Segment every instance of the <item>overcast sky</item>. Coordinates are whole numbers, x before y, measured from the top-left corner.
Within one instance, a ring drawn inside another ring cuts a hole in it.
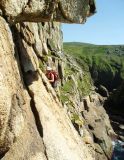
[[[63,24],[62,26],[64,42],[83,42],[95,44],[124,44],[124,0],[96,0],[97,13],[89,18],[88,18],[86,23],[82,25],[78,24]]]

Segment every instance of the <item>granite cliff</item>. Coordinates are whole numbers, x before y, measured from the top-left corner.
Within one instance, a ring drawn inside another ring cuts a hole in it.
[[[62,46],[62,35],[59,22],[76,23],[81,23],[85,22],[87,17],[91,15],[95,12],[95,5],[93,0],[64,1],[58,0],[52,1],[36,0],[22,0],[18,1],[12,0],[2,0],[0,3],[0,82],[0,89],[1,93],[0,98],[0,158],[3,160],[28,160],[82,160],[109,159],[112,151],[112,146],[110,136],[114,133],[110,125],[107,115],[102,107],[102,98],[94,93],[92,93],[86,97],[81,94],[81,90],[75,89],[75,95],[69,96],[69,99],[74,98],[73,104],[71,103],[68,104],[62,101],[62,97],[65,90],[62,87],[70,80],[74,82],[73,87],[76,87],[77,80],[74,77],[73,72],[70,76],[67,72],[65,76],[65,66],[72,65],[71,60],[64,56]],[[45,68],[48,64],[58,69],[61,80],[57,95],[50,85],[44,73]],[[80,77],[80,81],[83,81],[81,68],[79,69],[78,76]],[[98,134],[98,132],[100,127],[103,122],[103,131]],[[69,108],[73,107],[72,112]],[[28,23],[31,22],[38,22],[36,23]]]

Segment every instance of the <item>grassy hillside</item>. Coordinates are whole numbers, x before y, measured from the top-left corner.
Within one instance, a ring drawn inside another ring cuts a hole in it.
[[[82,54],[84,55],[88,55],[86,54],[91,55],[93,54],[98,55],[103,55],[108,54],[108,55],[112,54],[119,55],[124,55],[124,46],[122,45],[95,45],[86,43],[74,42],[67,42],[65,43],[64,44],[64,50],[68,52],[73,55],[77,54],[82,55]]]
[[[93,79],[96,84],[97,85],[101,84],[105,86],[109,89],[111,90],[112,89],[118,87],[118,86],[124,78],[124,46],[122,45],[96,45],[84,43],[70,42],[72,43],[64,43],[64,49],[65,53],[69,54],[75,58],[76,60],[85,71],[85,69],[87,70],[89,69],[91,73]]]

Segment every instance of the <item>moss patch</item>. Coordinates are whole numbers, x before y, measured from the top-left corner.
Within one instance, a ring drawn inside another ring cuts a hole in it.
[[[77,125],[81,127],[84,123],[84,121],[80,119],[79,115],[75,113],[73,113],[71,117],[71,119],[72,123],[76,123]]]

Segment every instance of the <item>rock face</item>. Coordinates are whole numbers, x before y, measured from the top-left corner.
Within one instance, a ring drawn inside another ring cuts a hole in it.
[[[123,142],[124,140],[124,126],[123,128],[124,120],[124,107],[123,109],[124,103],[124,82],[115,90],[113,90],[113,91],[107,100],[104,106],[105,106],[106,109],[109,115],[110,115],[111,123],[114,129],[118,136],[118,138],[122,140]]]
[[[84,98],[83,102],[86,102],[82,105],[83,109],[81,113],[86,121],[86,123],[88,126],[89,130],[93,137],[94,144],[96,153],[96,155],[95,159],[109,159],[113,150],[111,143],[111,136],[114,135],[113,129],[111,127],[109,119],[102,105],[102,104],[104,100],[101,96],[95,93],[92,93],[91,95]]]
[[[97,90],[98,93],[100,94],[104,97],[109,97],[109,92],[108,91],[104,86],[100,85]]]
[[[104,102],[106,98],[101,97],[98,93],[95,92],[95,88],[92,87],[92,82],[87,81],[90,79],[85,70],[82,74],[82,70],[80,66],[79,67],[73,59],[73,66],[71,56],[66,63],[66,61],[65,62],[66,64],[65,69],[65,77],[64,75],[65,80],[63,85],[61,88],[61,98],[64,105],[67,111],[68,116],[69,116],[75,128],[78,132],[81,137],[82,137],[83,141],[87,144],[92,148],[93,147],[96,153],[95,155],[95,159],[102,160],[102,159],[106,160],[111,158],[111,154],[113,150],[112,146],[111,137],[115,136],[115,134],[110,124],[109,118],[105,111],[103,107]],[[68,70],[68,65],[71,66]],[[82,94],[86,93],[86,95]],[[85,86],[88,85],[90,86]]]
[[[56,61],[54,57],[48,56],[50,53],[60,55],[62,48],[62,40],[60,32],[60,25],[56,23],[39,23],[35,24],[23,23],[11,26],[11,28],[4,18],[0,17],[0,59],[1,63],[0,70],[0,87],[1,91],[0,102],[0,158],[4,160],[18,159],[43,160],[49,159],[50,160],[60,160],[64,159],[71,160],[76,159],[80,160],[85,159],[90,160],[94,159],[90,151],[74,128],[57,97],[55,92],[48,82],[48,81],[41,69],[45,64],[45,62],[59,65],[60,60]],[[52,17],[57,20],[57,15],[59,18],[59,14],[53,16],[53,12],[58,10],[58,1],[53,2],[37,1],[4,1],[0,1],[1,15],[7,19],[10,23],[24,21],[49,21]],[[78,14],[77,11],[80,3],[75,2],[75,5],[78,4],[76,12],[71,14],[66,16],[74,22],[76,21],[74,15],[74,13]],[[64,14],[65,7],[61,1],[59,3]],[[80,18],[82,14],[86,19],[86,13],[79,13]],[[85,8],[90,4],[86,0]],[[69,8],[73,5],[71,3],[71,2],[68,2]],[[78,21],[80,22],[85,20],[83,19]],[[72,12],[70,8],[68,12]],[[54,36],[54,42],[52,40]]]
[[[12,23],[15,22],[26,21],[39,22],[37,21],[41,22],[45,21],[46,22],[50,21],[51,19],[54,20],[61,22],[78,23],[86,22],[85,21],[87,16],[94,14],[96,8],[95,7],[94,0],[76,0],[78,1],[72,0],[74,1],[70,0],[53,0],[55,1],[49,0],[17,0],[19,1],[11,0],[1,0],[0,4],[0,8],[2,11],[3,15],[7,17],[8,21]]]
[[[8,155],[7,155],[2,159],[32,159],[34,156],[37,159],[38,156],[45,160],[45,154],[43,143],[36,126],[34,117],[31,110],[31,100],[22,79],[22,74],[20,68],[19,60],[17,55],[14,49],[14,45],[11,32],[9,27],[8,25],[3,18],[0,18],[0,54],[1,52],[0,60],[1,64],[0,71],[0,88],[2,95],[1,93],[0,100],[0,152],[1,158],[3,157],[5,153],[9,150]]]
[[[74,128],[57,98],[55,92],[47,81],[47,79],[39,68],[38,58],[34,51],[35,45],[35,39],[32,39],[36,36],[36,32],[31,32],[31,29],[37,31],[38,24],[26,24],[18,25],[12,28],[13,38],[12,37],[11,31],[8,25],[3,18],[0,19],[1,33],[0,31],[1,43],[0,49],[1,53],[1,58],[0,87],[2,92],[0,100],[0,121],[1,125],[0,136],[0,155],[3,160],[20,159],[37,159],[42,160],[48,159],[53,160],[76,159],[81,160],[83,159],[92,160],[93,158],[88,149],[77,133]],[[14,46],[13,40],[14,38],[15,44]],[[38,47],[42,47],[43,43]],[[36,40],[38,41],[38,36]]]
[[[64,70],[65,58],[62,49],[62,36],[59,23],[55,22],[44,22],[52,19],[57,21],[73,23],[79,23],[84,22],[86,17],[94,13],[95,9],[94,1],[79,1],[45,1],[25,0],[21,1],[7,0],[2,0],[0,3],[1,12],[0,23],[0,87],[1,93],[0,97],[0,158],[3,160],[28,160],[84,160],[107,159],[111,153],[111,141],[105,130],[108,129],[113,135],[113,131],[109,123],[109,121],[103,109],[99,104],[103,102],[96,95],[96,100],[92,103],[93,96],[85,98],[81,96],[81,90],[78,90],[78,86],[83,79],[83,73],[81,70],[78,72],[79,82],[76,81],[74,76],[68,67],[66,74]],[[69,81],[74,83],[73,87],[75,88],[75,97],[72,96],[74,104],[69,103],[73,109],[72,114],[67,103],[64,103],[64,108],[59,100],[61,96],[61,93],[56,93],[49,83],[44,73],[46,65],[50,65],[58,70],[61,80],[59,85],[63,85]],[[97,132],[102,122],[105,121],[103,127],[103,132]],[[34,21],[40,23],[28,23],[22,21]],[[9,23],[21,22],[10,26]],[[73,68],[71,63],[68,64]],[[93,116],[93,120],[89,119]],[[82,125],[84,121],[86,125]],[[103,117],[100,116],[104,113]]]

